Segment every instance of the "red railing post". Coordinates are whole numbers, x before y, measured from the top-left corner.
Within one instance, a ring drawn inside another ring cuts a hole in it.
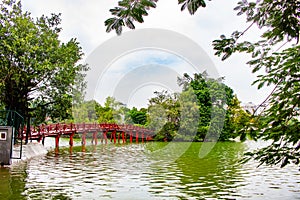
[[[132,142],[133,138],[132,140],[133,134],[131,129],[130,131],[130,143],[132,143]]]
[[[73,141],[73,137],[75,133],[76,132],[72,132],[70,135],[69,145],[72,147],[74,142]]]
[[[59,142],[60,134],[57,134],[55,137],[55,147],[58,148],[59,148]]]
[[[125,143],[126,142],[125,139],[125,133],[126,132],[122,131],[122,142]]]
[[[108,142],[107,134],[108,130],[105,130],[103,133],[103,137],[105,141],[105,144],[109,143]]]
[[[86,132],[85,130],[82,134],[82,145],[84,145],[85,147],[86,143]]]
[[[116,144],[116,130],[113,131],[114,144]]]
[[[96,130],[94,133],[93,131],[92,141],[92,145],[94,141],[95,144],[96,146],[98,142],[97,137],[97,133],[98,133]]]

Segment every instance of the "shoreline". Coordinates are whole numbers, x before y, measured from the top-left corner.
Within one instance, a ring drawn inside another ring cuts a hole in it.
[[[11,159],[11,165],[4,165],[4,167],[13,167],[21,163],[29,160],[33,158],[46,155],[50,149],[51,148],[47,148],[40,143],[32,142],[22,146],[22,154],[21,159]],[[15,157],[19,157],[20,152],[20,148],[19,144],[17,147],[16,144],[13,148],[12,156]]]

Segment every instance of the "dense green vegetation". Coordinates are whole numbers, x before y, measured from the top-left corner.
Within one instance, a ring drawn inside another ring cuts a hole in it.
[[[38,124],[44,121],[48,116],[54,121],[58,121],[69,118],[73,115],[71,111],[72,105],[73,95],[77,90],[78,81],[83,76],[82,71],[86,71],[87,67],[76,63],[81,59],[82,55],[81,48],[75,38],[63,44],[58,38],[61,30],[60,26],[60,16],[54,14],[49,17],[43,16],[34,20],[28,12],[22,12],[21,2],[9,1],[4,1],[1,3],[0,22],[0,64],[1,68],[0,73],[0,103],[8,110],[14,110],[24,116],[29,126],[32,118],[33,123]]]

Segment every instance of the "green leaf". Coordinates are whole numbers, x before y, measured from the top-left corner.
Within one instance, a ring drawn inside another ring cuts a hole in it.
[[[206,7],[206,4],[204,0],[178,0],[178,4],[182,4],[181,8],[181,12],[182,11],[187,8],[189,12],[191,15],[195,14],[195,13],[198,9],[200,7]]]
[[[135,27],[133,23],[130,19],[125,19],[126,26],[130,28],[131,29],[135,29]]]
[[[260,89],[264,86],[265,82],[261,82],[261,84],[260,82],[257,88]]]

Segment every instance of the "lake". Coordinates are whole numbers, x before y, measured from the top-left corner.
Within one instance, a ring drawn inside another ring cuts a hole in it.
[[[249,143],[229,142],[219,142],[214,147],[204,158],[199,158],[199,151],[204,143],[168,143],[150,142],[141,144],[101,144],[83,147],[79,146],[60,148],[58,153],[52,149],[47,155],[30,160],[12,168],[0,168],[0,199],[131,199],[250,199],[300,199],[300,174],[296,166],[288,166],[284,168],[262,166],[257,169],[257,163],[253,161],[243,164],[239,161],[243,154],[248,148]]]

